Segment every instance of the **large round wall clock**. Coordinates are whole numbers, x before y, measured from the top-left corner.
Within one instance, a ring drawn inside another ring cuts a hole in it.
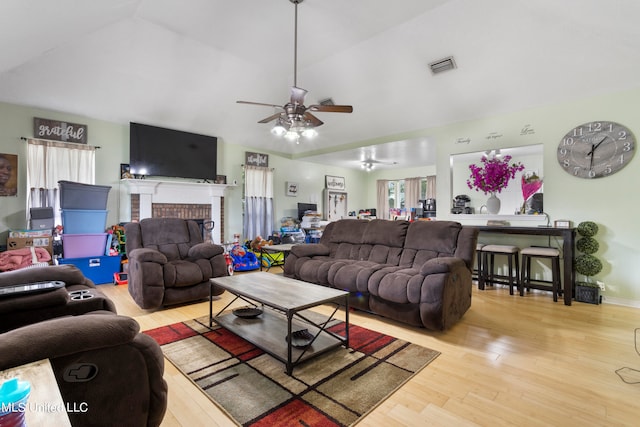
[[[624,126],[614,122],[606,121],[594,121],[577,126],[569,131],[562,139],[557,149],[557,159],[562,168],[568,173],[576,177],[588,179],[605,177],[616,173],[630,162],[635,152],[636,141],[632,132]]]

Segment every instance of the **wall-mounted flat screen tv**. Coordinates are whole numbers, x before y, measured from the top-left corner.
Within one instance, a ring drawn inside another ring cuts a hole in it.
[[[131,173],[138,175],[188,178],[212,181],[216,180],[217,150],[217,137],[203,135],[130,122],[130,157],[129,161]]]

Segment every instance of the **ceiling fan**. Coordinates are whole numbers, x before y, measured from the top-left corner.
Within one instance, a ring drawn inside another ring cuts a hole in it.
[[[310,112],[326,112],[349,113],[353,112],[353,107],[349,105],[334,105],[316,104],[308,106],[304,106],[304,98],[308,91],[297,86],[297,37],[298,5],[304,0],[288,0],[296,6],[295,7],[294,34],[294,81],[291,90],[290,100],[286,104],[282,105],[245,101],[236,101],[238,103],[274,107],[280,111],[261,120],[257,123],[268,123],[275,120],[276,124],[272,129],[272,133],[280,136],[284,135],[288,139],[293,140],[299,143],[300,136],[311,137],[317,134],[315,128],[322,125],[324,123]]]
[[[380,164],[381,165],[394,165],[399,163],[395,161],[391,162],[389,162],[381,161],[370,158],[368,158],[361,161],[361,168],[367,170],[365,171],[369,172],[374,169],[376,165]]]

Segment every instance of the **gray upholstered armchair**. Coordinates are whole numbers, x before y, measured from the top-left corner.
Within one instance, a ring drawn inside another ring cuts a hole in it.
[[[126,246],[127,256],[129,260],[128,273],[128,289],[135,302],[143,309],[153,309],[163,306],[200,300],[209,297],[209,278],[224,276],[228,274],[222,246],[211,243],[204,243],[200,228],[195,221],[173,218],[148,218],[136,223],[125,224]],[[213,294],[218,295],[224,291],[215,289]]]

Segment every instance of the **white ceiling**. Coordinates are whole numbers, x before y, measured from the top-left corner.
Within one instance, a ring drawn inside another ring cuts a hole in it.
[[[226,142],[328,164],[357,167],[364,152],[374,152],[375,159],[407,167],[434,163],[434,143],[428,139],[395,141],[394,135],[470,119],[640,86],[640,1],[627,0],[305,0],[299,7],[298,58],[298,86],[308,89],[307,106],[330,96],[336,104],[353,104],[353,114],[316,113],[323,122],[316,139],[296,145],[270,135],[270,126],[256,122],[274,112],[271,108],[237,104],[236,99],[284,105],[293,81],[293,37],[294,5],[288,0],[1,0],[0,9],[0,101],[52,109],[125,124],[132,121],[217,136]],[[430,62],[453,54],[458,69],[435,76],[427,69]],[[326,155],[327,150],[345,150]],[[371,139],[381,143],[372,147]]]

